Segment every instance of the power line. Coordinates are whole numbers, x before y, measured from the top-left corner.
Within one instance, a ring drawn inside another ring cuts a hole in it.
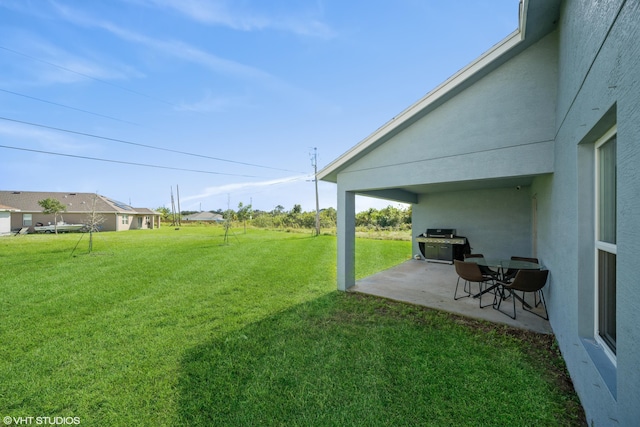
[[[76,131],[35,123],[18,120],[0,116],[0,119],[8,121],[57,131],[94,138],[146,148],[155,150],[175,153],[190,156],[203,158],[242,165],[267,169],[297,173],[303,173],[303,172],[271,167],[249,163],[220,158],[170,149],[153,146],[124,140]]]
[[[97,116],[113,120],[124,123],[132,124],[138,126],[139,124],[129,121],[106,115],[89,111],[87,110],[74,107],[54,102],[31,96],[24,94],[19,93],[0,88],[0,91],[3,92],[22,97],[57,106]]]
[[[135,166],[182,171],[200,173],[231,176],[253,178],[261,178],[257,176],[236,174],[199,170],[180,168],[167,166],[130,162],[108,159],[60,153],[25,148],[0,145],[0,148],[10,149],[51,155],[90,160],[129,165]]]
[[[158,147],[122,140],[59,128],[28,122],[2,117],[0,119],[49,129],[64,132],[95,138],[153,149],[191,156],[226,162],[248,166],[295,173],[305,173],[298,171],[271,167],[209,156]],[[140,96],[160,102],[178,108],[179,106],[155,97],[103,80],[45,60],[0,45],[0,49],[49,65],[84,77]],[[53,104],[86,112],[92,114],[100,115],[100,114],[78,109],[60,104],[51,103]],[[5,90],[0,90],[21,96],[29,97],[28,96]],[[108,116],[102,116],[109,118],[122,121],[122,120]],[[51,102],[32,97],[43,102]]]
[[[179,106],[159,98],[148,95],[144,93],[127,88],[89,75],[63,66],[26,54],[0,45],[0,49],[10,52],[14,54],[28,58],[71,73],[102,83],[137,95],[149,99],[177,108],[179,108]]]

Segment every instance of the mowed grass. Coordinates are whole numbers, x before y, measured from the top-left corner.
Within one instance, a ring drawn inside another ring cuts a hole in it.
[[[456,318],[436,311],[335,290],[336,237],[253,230],[236,230],[225,245],[222,228],[194,227],[178,229],[95,234],[94,253],[87,254],[87,237],[78,234],[21,236],[0,238],[0,417],[79,417],[82,426],[200,426],[291,425],[295,426],[502,425],[572,425],[580,415],[572,390],[563,390],[554,380],[558,361],[496,327],[472,327]],[[361,278],[410,258],[410,241],[357,240],[357,275]]]

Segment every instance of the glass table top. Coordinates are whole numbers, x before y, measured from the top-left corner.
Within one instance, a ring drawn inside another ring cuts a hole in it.
[[[474,262],[478,264],[483,266],[503,269],[526,270],[538,270],[542,268],[541,264],[536,263],[528,261],[519,260],[503,259],[495,259],[487,258],[474,257],[465,259],[466,262]]]

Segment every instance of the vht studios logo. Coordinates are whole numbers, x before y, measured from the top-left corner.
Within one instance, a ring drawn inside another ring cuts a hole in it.
[[[44,416],[32,417],[34,416],[18,417],[6,416],[2,419],[5,425],[80,425],[80,417],[64,417],[58,416],[54,417]]]

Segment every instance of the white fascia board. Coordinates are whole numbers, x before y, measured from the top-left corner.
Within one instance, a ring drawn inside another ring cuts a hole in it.
[[[519,7],[519,30],[522,35],[523,40],[526,34],[526,25],[527,21],[526,19],[528,7],[529,6],[528,4],[530,0],[520,0]],[[524,4],[527,3],[526,5]]]
[[[406,109],[342,155],[318,172],[317,178],[322,179],[339,169],[380,139],[402,125],[428,106],[444,97],[455,88],[486,67],[520,43],[524,38],[524,33],[518,28],[512,33],[464,68],[460,70],[444,82],[428,93],[421,99]],[[524,13],[520,12],[521,27]]]

